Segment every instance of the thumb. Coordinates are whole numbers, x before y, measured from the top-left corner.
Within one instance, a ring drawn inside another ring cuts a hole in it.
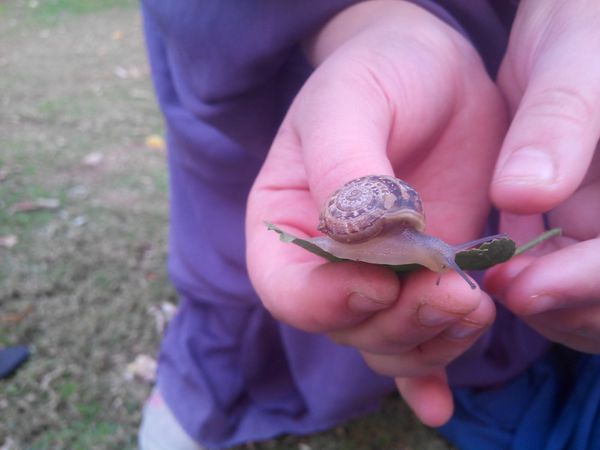
[[[394,45],[375,52],[368,44],[340,48],[316,70],[300,92],[290,110],[285,122],[298,138],[309,187],[314,198],[319,205],[335,190],[349,180],[366,175],[394,175],[394,168],[403,167],[416,150],[423,148],[444,129],[454,106],[456,95],[448,78],[455,75],[439,69],[439,60],[409,38],[395,40]]]
[[[312,194],[319,206],[335,190],[347,181],[365,175],[393,175],[393,170],[386,153],[388,136],[391,128],[392,110],[385,98],[385,94],[377,87],[363,81],[357,85],[350,80],[328,80],[329,72],[323,74],[316,71],[298,98],[290,112],[291,126],[299,140],[308,183]]]
[[[501,150],[491,188],[492,199],[499,208],[514,213],[531,214],[547,211],[562,202],[576,190],[585,175],[595,149],[600,133],[600,61],[595,56],[600,48],[600,30],[597,26],[574,29],[574,24],[566,27],[548,26],[549,31],[543,37],[547,40],[535,49],[533,63],[523,64],[523,49],[528,43],[516,36],[511,36],[511,45],[499,76],[500,87],[509,101],[515,114]],[[529,73],[521,74],[524,66],[529,67]],[[519,86],[518,79],[525,79],[524,87]],[[522,96],[514,93],[522,89]]]

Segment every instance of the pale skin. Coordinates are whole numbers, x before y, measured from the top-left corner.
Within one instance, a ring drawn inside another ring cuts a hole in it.
[[[504,212],[502,229],[524,241],[542,230],[543,220],[540,213],[546,213],[548,225],[563,228],[563,237],[554,241],[535,256],[523,256],[490,272],[486,283],[491,291],[497,291],[503,303],[539,332],[551,340],[583,352],[600,353],[600,154],[597,147],[600,134],[600,62],[595,56],[600,49],[600,1],[556,1],[546,2],[527,1],[522,3],[512,33],[510,46],[500,72],[498,84],[508,102],[513,119],[499,157],[491,189],[492,199]]]
[[[562,249],[542,257],[515,260],[490,274],[487,283],[516,312],[549,338],[586,351],[599,347],[600,327],[584,316],[595,310],[589,299],[599,299],[600,284],[588,281],[597,274],[584,261],[600,266],[599,230],[578,230],[571,213],[591,214],[588,207],[584,212],[581,202],[592,197],[599,205],[598,167],[580,188],[598,137],[598,120],[583,124],[566,117],[543,113],[543,99],[558,78],[563,89],[569,77],[545,69],[539,78],[520,73],[517,81],[513,80],[519,57],[531,62],[518,70],[534,70],[536,58],[574,57],[570,50],[555,54],[550,32],[533,39],[527,25],[540,27],[539,18],[522,6],[498,88],[489,78],[472,46],[449,26],[413,4],[397,1],[371,1],[352,6],[334,17],[306,45],[306,53],[317,68],[296,98],[283,123],[249,197],[247,217],[247,253],[249,273],[260,298],[276,318],[306,331],[326,333],[337,342],[355,347],[373,370],[395,378],[401,394],[424,424],[439,426],[451,417],[453,406],[444,368],[473,344],[494,321],[495,307],[489,295],[481,289],[472,290],[456,273],[448,272],[438,286],[436,273],[421,270],[401,281],[387,269],[359,263],[329,263],[296,247],[282,244],[262,224],[266,219],[298,235],[315,236],[319,209],[326,198],[346,181],[369,174],[396,175],[419,189],[427,216],[427,232],[453,245],[478,237],[488,214],[490,183],[493,201],[503,210],[526,216],[505,215],[502,230],[524,238],[537,231],[532,215],[551,209],[550,221],[574,227]],[[555,159],[556,177],[541,184],[535,175],[506,176],[501,170],[516,149],[532,144]],[[577,259],[577,280],[557,288],[555,276],[547,277],[557,263],[564,270],[566,259]],[[558,127],[562,123],[569,134],[574,155],[561,153],[559,138],[543,143],[545,127]],[[594,2],[573,2],[583,10],[572,14],[590,23],[587,33],[596,33],[595,49],[600,36],[587,10],[598,10]],[[539,289],[553,294],[545,310],[532,315],[528,306]],[[569,303],[572,319],[565,321],[551,310]],[[523,110],[524,99],[541,95],[532,111]],[[507,96],[513,120],[507,135],[508,116],[502,94]],[[526,192],[541,197],[519,203]],[[535,41],[536,47],[528,49],[517,41]],[[583,90],[586,86],[579,79],[572,84]],[[583,57],[579,64],[599,65]],[[597,94],[591,108],[600,107]],[[539,51],[543,38],[551,41]],[[548,14],[547,21],[558,20],[556,15]],[[530,132],[532,121],[540,134]],[[557,62],[556,71],[564,68],[564,62]]]

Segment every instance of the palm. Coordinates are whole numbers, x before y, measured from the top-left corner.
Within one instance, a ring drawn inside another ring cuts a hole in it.
[[[383,98],[399,99],[391,121],[389,116],[381,119],[379,140],[373,139],[370,151],[372,160],[363,162],[361,175],[381,173],[373,172],[383,159],[393,173],[413,185],[421,195],[426,213],[428,232],[452,243],[471,239],[480,233],[489,209],[488,188],[493,167],[505,128],[505,113],[495,89],[483,73],[458,93],[450,88],[459,83],[460,69],[453,67],[436,75],[430,84],[421,83],[411,86],[405,85],[416,78],[431,79],[430,72],[435,69],[420,61],[419,74],[403,79],[402,74],[391,77],[381,76],[376,86],[384,91],[368,100],[371,104]],[[325,114],[316,109],[341,100],[333,98],[330,85],[322,80],[328,75],[317,75],[304,86],[283,125],[255,188],[260,194],[261,209],[265,211],[262,219],[286,225],[308,235],[315,234],[320,206],[326,197],[347,180],[336,162],[323,161],[323,155],[331,147],[347,145],[353,146],[352,137],[337,136],[338,142],[329,142],[330,137],[323,138],[321,126],[316,129],[296,125],[305,115],[311,118],[310,124],[334,121],[334,113],[338,116],[331,132],[334,136],[339,122],[356,120],[345,109],[325,106]],[[317,176],[312,165],[322,166]],[[354,132],[359,135],[362,130],[356,126]],[[379,105],[386,112],[390,105]],[[323,171],[331,176],[323,178]],[[320,83],[328,88],[325,93]],[[359,121],[369,121],[364,116]],[[320,114],[329,116],[320,119]]]

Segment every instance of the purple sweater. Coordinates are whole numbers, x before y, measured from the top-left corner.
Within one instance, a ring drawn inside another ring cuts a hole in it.
[[[181,297],[180,310],[168,329],[161,349],[158,384],[170,408],[189,435],[208,446],[221,447],[284,433],[306,433],[324,429],[376,407],[381,396],[393,390],[393,382],[372,372],[353,349],[336,345],[323,336],[308,334],[275,321],[263,308],[248,279],[245,264],[244,219],[247,194],[289,104],[312,70],[299,49],[299,42],[353,0],[303,1],[266,0],[253,2],[146,0],[142,3],[149,56],[156,92],[167,126],[171,214],[169,268],[171,279]],[[453,385],[485,386],[502,382],[523,371],[545,351],[547,343],[508,312],[500,308],[495,326],[472,348],[448,368]],[[421,0],[420,4],[462,32],[479,51],[492,77],[496,72],[506,45],[507,33],[516,6],[510,1],[445,0],[437,2]]]

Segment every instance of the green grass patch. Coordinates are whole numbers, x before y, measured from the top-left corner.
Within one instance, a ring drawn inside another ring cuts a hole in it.
[[[56,196],[49,192],[39,186],[31,186],[24,187],[22,192],[6,189],[0,198],[0,202],[3,206],[0,210],[0,235],[15,233],[22,234],[28,233],[35,229],[38,229],[48,223],[56,217],[57,212],[53,210],[45,210],[41,209],[36,211],[20,212],[14,211],[12,208],[20,202],[27,201],[32,201],[42,198],[60,198],[61,196]]]
[[[78,390],[78,386],[76,382],[68,380],[65,380],[58,385],[57,390],[60,396],[63,400],[67,400],[75,394]]]
[[[28,25],[34,26],[38,25],[49,26],[57,25],[65,19],[76,16],[95,13],[117,8],[124,9],[134,9],[138,7],[138,2],[134,0],[24,0],[9,0],[4,2],[0,2],[0,18],[5,17],[18,18],[25,21]]]
[[[138,2],[131,0],[38,0],[34,0],[27,3],[31,11],[33,17],[50,22],[55,21],[63,15],[69,15],[88,14],[114,8],[132,8],[137,7]]]
[[[10,345],[11,341],[9,333],[3,326],[1,329],[0,327],[0,346],[6,346]],[[0,280],[2,280],[2,275],[0,271]]]
[[[113,440],[113,436],[120,425],[110,422],[102,421],[95,423],[91,421],[84,420],[77,421],[62,429],[45,433],[32,444],[29,450],[51,450],[59,448],[68,448],[74,450],[87,450],[108,444]]]

